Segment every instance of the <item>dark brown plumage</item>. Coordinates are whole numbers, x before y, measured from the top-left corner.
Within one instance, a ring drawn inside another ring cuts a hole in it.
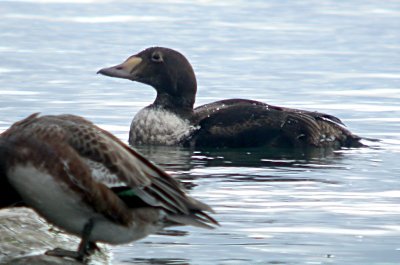
[[[172,49],[159,47],[152,47],[130,57],[122,64],[112,67],[102,69],[98,72],[108,76],[128,79],[147,84],[155,88],[157,92],[157,97],[153,103],[138,113],[132,122],[129,142],[133,145],[142,144],[177,145],[219,147],[251,147],[264,146],[292,148],[307,147],[326,147],[335,148],[364,146],[360,142],[361,138],[351,133],[338,118],[327,114],[274,106],[255,101],[243,99],[233,99],[223,100],[193,108],[197,89],[196,78],[193,70],[187,59],[180,53]],[[177,123],[175,118],[180,119],[183,123]],[[170,140],[174,137],[175,141]]]

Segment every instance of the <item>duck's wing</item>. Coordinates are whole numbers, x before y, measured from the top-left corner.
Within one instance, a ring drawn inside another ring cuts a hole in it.
[[[238,99],[229,99],[207,104],[196,108],[193,123],[199,125],[201,129],[197,130],[190,140],[190,144],[198,146],[234,146],[238,147],[263,146],[294,147],[323,147],[360,146],[359,137],[349,132],[338,118],[327,114],[280,107],[270,105],[257,101]]]
[[[117,186],[121,183],[131,188],[131,193],[144,201],[147,205],[161,208],[172,214],[193,216],[199,226],[209,227],[209,224],[217,224],[217,222],[202,211],[213,211],[209,206],[188,196],[178,182],[165,172],[149,161],[140,154],[122,142],[113,135],[81,117],[72,115],[46,116],[39,117],[36,115],[27,118],[19,124],[15,124],[7,131],[3,133],[5,135],[20,134],[24,131],[24,136],[34,135],[47,143],[51,137],[53,142],[65,143],[79,155],[81,161],[88,160],[100,164],[107,169],[110,173],[107,178],[101,178],[102,175],[90,174],[94,177],[98,177],[94,182],[101,183],[111,191],[107,186]]]

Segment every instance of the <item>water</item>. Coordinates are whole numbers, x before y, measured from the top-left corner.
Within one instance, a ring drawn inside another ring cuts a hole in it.
[[[47,114],[70,113],[84,116],[127,141],[130,121],[135,113],[154,99],[155,93],[149,86],[95,75],[97,69],[119,63],[127,57],[149,46],[158,45],[174,48],[187,55],[197,74],[199,89],[196,105],[226,98],[241,97],[260,100],[277,105],[323,111],[340,117],[353,132],[363,136],[382,139],[379,143],[370,142],[370,148],[304,154],[257,150],[188,150],[177,148],[140,148],[143,153],[185,182],[192,195],[212,205],[222,226],[212,231],[184,227],[168,231],[168,235],[155,235],[129,245],[113,247],[114,264],[358,264],[400,264],[400,167],[398,163],[400,150],[400,2],[395,0],[303,1],[175,1],[139,1],[50,0],[0,1],[0,132],[14,122],[34,112]]]

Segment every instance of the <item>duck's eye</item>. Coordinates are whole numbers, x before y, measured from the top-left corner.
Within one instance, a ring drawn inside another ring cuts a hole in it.
[[[158,52],[154,52],[151,57],[151,60],[155,62],[159,63],[163,61],[162,55]]]

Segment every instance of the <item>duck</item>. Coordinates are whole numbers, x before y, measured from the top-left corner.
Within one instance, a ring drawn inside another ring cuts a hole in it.
[[[210,206],[188,195],[181,183],[109,132],[100,128],[82,117],[68,114],[60,115],[40,115],[35,113],[22,120],[15,123],[0,135],[0,180],[1,208],[23,205],[30,207],[52,224],[71,234],[79,236],[81,240],[77,250],[69,250],[57,248],[46,252],[48,255],[73,258],[82,262],[98,249],[96,243],[101,242],[115,245],[128,243],[158,232],[167,226],[190,225],[210,229],[216,228],[220,224],[206,212],[215,213]]]
[[[179,145],[193,147],[266,147],[289,148],[305,148],[309,147],[324,148],[359,147],[363,146],[360,137],[350,132],[339,118],[325,113],[275,106],[254,100],[233,98],[221,100],[194,108],[195,99],[197,91],[197,81],[193,68],[186,57],[181,53],[170,48],[162,47],[150,47],[128,58],[120,64],[101,69],[96,73],[111,77],[126,79],[142,83],[153,87],[157,94],[154,102],[138,112],[134,117],[131,123],[129,137],[129,145]]]

